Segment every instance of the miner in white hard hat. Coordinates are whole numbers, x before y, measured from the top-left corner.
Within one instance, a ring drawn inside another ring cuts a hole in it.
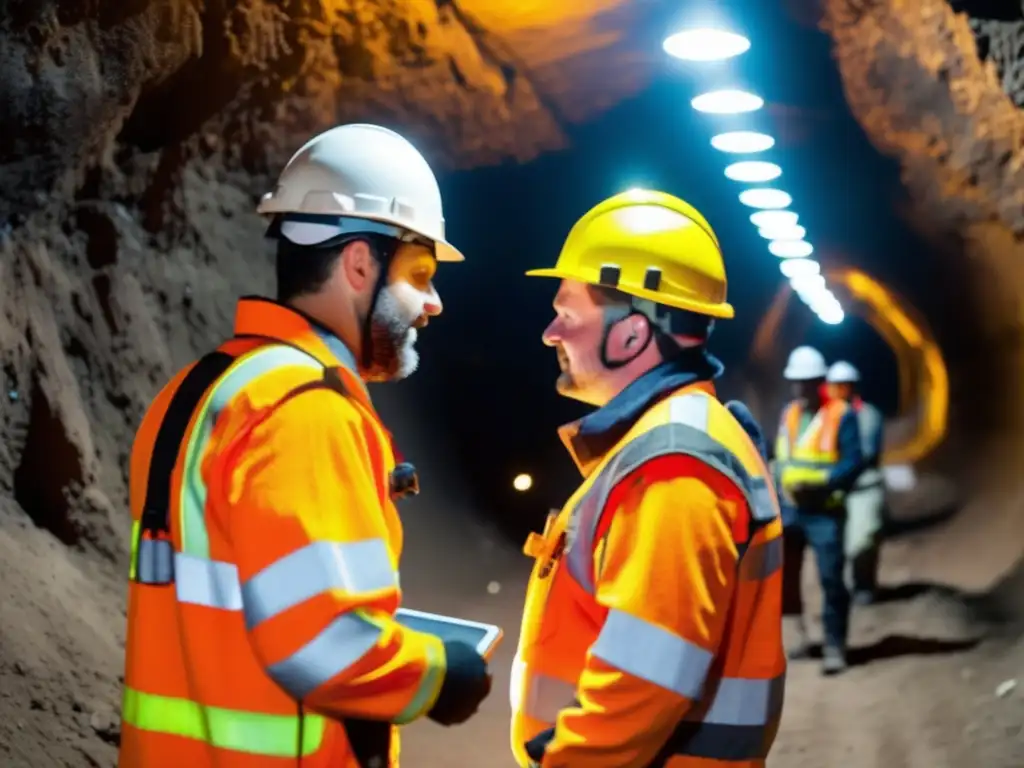
[[[845,535],[845,550],[847,561],[846,581],[853,594],[854,603],[863,605],[873,602],[877,586],[877,565],[883,525],[886,496],[884,479],[880,466],[884,434],[883,418],[878,408],[862,399],[860,392],[861,377],[857,368],[847,361],[838,361],[829,368],[826,379],[831,398],[848,402],[857,415],[862,445],[863,470],[846,498],[847,521]]]
[[[799,595],[800,567],[805,546],[809,544],[815,555],[823,592],[824,608],[823,673],[835,674],[845,670],[850,595],[844,580],[845,562],[844,548],[845,496],[860,473],[862,465],[860,437],[856,415],[845,401],[828,399],[825,390],[827,366],[824,356],[812,347],[802,346],[792,350],[782,376],[792,384],[792,399],[783,410],[774,451],[778,484],[784,505],[794,510],[793,523],[787,528],[787,596],[792,598],[786,612],[799,615],[800,645],[790,653],[793,658],[806,658],[809,643],[802,615],[803,607]]]
[[[473,717],[492,684],[487,662],[472,644],[416,630],[399,622],[402,524],[394,502],[418,489],[414,468],[399,460],[365,383],[401,379],[416,368],[415,333],[443,308],[432,281],[439,263],[464,258],[446,239],[440,191],[428,162],[407,139],[381,126],[354,124],[333,128],[313,138],[295,154],[258,210],[272,219],[268,234],[277,241],[277,290],[275,298],[245,297],[238,303],[233,336],[175,377],[151,404],[133,444],[130,479],[133,532],[121,749],[121,765],[279,765],[397,766],[397,727],[427,717],[448,727]]]

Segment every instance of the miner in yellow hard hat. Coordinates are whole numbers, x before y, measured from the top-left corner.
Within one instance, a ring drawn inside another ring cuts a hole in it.
[[[529,586],[511,687],[513,751],[520,766],[551,768],[605,768],[609,766],[763,766],[781,716],[786,663],[781,633],[782,525],[759,427],[743,404],[719,402],[713,382],[724,368],[705,348],[715,319],[733,317],[720,243],[706,219],[688,203],[663,192],[632,190],[599,203],[573,226],[555,266],[527,273],[561,279],[554,303],[556,317],[543,333],[544,342],[558,351],[560,393],[597,407],[595,411],[560,432],[584,479],[579,489],[540,534],[530,535],[525,551],[536,560]]]

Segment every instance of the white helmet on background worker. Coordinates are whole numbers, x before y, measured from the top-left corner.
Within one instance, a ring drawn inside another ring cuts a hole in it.
[[[350,124],[336,127],[317,135],[296,152],[281,174],[274,191],[264,195],[257,209],[260,214],[273,215],[281,237],[300,245],[318,245],[348,233],[377,233],[407,240],[419,238],[433,243],[437,261],[462,261],[465,257],[445,239],[445,223],[440,192],[436,177],[422,154],[404,137],[386,128],[368,124]]]
[[[860,381],[860,377],[858,369],[847,361],[837,361],[829,368],[826,378],[827,382],[832,383],[856,383]]]
[[[799,346],[790,353],[783,375],[786,380],[793,381],[804,381],[824,378],[827,373],[827,366],[824,356],[817,350],[809,346]]]

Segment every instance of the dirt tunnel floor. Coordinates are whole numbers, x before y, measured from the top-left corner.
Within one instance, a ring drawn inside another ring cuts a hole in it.
[[[822,678],[816,660],[791,664],[783,723],[769,764],[774,768],[1016,768],[1024,767],[1024,687],[1009,691],[1009,681],[1024,677],[1024,644],[999,637],[948,590],[917,586],[947,535],[940,530],[904,537],[886,546],[881,573],[891,599],[871,607],[854,609],[850,671],[841,678]],[[117,737],[116,707],[122,637],[121,584],[117,574],[69,551],[47,533],[16,520],[8,506],[0,530],[0,583],[5,591],[0,610],[0,764],[6,768],[114,766]],[[500,650],[494,692],[477,718],[466,726],[445,731],[430,723],[417,724],[404,732],[405,768],[512,768],[507,745],[507,674],[514,643],[511,636]],[[411,605],[474,615],[514,629],[525,576],[519,555],[504,551],[465,565],[467,572],[516,574],[504,577],[498,597],[454,582],[427,586],[426,551],[413,552],[409,580],[422,585],[409,596]],[[814,620],[820,610],[812,559],[804,573],[808,615]],[[446,544],[424,540],[421,550]]]

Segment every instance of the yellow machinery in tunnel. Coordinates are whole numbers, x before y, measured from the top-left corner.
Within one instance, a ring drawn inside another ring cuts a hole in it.
[[[899,379],[899,413],[892,424],[883,457],[883,464],[910,464],[918,462],[934,450],[946,435],[949,401],[949,381],[945,360],[932,333],[917,311],[902,297],[873,277],[858,269],[847,267],[827,269],[824,275],[841,300],[847,312],[861,317],[881,336],[897,358]],[[786,284],[777,294],[756,333],[753,349],[754,360],[763,363],[770,358],[793,291]]]

